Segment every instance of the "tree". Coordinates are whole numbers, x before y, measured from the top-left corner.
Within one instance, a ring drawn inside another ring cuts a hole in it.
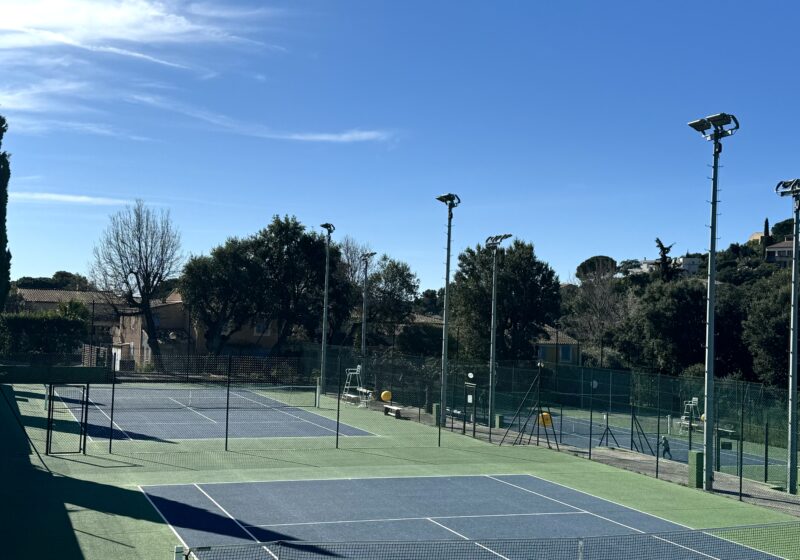
[[[442,298],[439,297],[439,291],[432,289],[428,289],[423,291],[421,295],[414,300],[414,311],[421,314],[430,315],[441,315],[443,311],[443,303]]]
[[[94,250],[94,260],[91,270],[92,279],[99,289],[124,301],[129,310],[121,310],[112,296],[106,299],[122,315],[142,314],[144,327],[156,367],[162,369],[161,357],[156,325],[152,311],[152,305],[163,282],[177,275],[182,259],[180,252],[181,241],[179,232],[175,229],[167,211],[158,212],[146,206],[142,200],[137,200],[134,205],[128,206],[110,217],[110,223]]]
[[[261,266],[258,275],[259,283],[254,288],[262,297],[257,303],[258,318],[268,324],[275,322],[278,328],[276,346],[280,347],[297,328],[308,334],[315,334],[321,324],[325,267],[325,238],[319,234],[306,232],[304,227],[294,216],[281,218],[275,215],[269,226],[252,237],[254,258]],[[341,256],[337,247],[331,246],[331,281],[329,296],[329,319],[333,331],[343,322],[350,310],[346,302],[351,295],[348,287],[342,285],[344,277],[340,269]]]
[[[370,245],[360,243],[350,236],[344,236],[341,241],[335,244],[339,249],[344,272],[350,283],[356,286],[361,286],[363,279],[363,266],[362,255],[371,251]],[[374,270],[375,265],[372,259],[368,266],[368,274],[371,274]]]
[[[179,286],[181,296],[191,315],[202,324],[207,347],[213,354],[219,354],[230,336],[237,332],[254,318],[257,310],[257,300],[253,297],[258,280],[260,266],[255,262],[252,241],[230,238],[222,245],[212,249],[210,256],[192,256],[184,267]]]
[[[604,349],[609,345],[612,332],[622,318],[624,292],[621,288],[621,284],[615,277],[617,266],[615,259],[605,256],[594,256],[581,263],[576,270],[576,275],[582,283],[575,289],[570,301],[570,312],[563,317],[563,324],[567,331],[578,339],[587,341],[598,348],[598,366],[604,367]]]
[[[21,277],[15,282],[16,288],[27,288],[78,291],[88,291],[96,288],[86,277],[80,274],[63,271],[56,271],[51,278],[43,277]]]
[[[73,300],[59,303],[56,312],[58,316],[69,319],[77,319],[88,323],[90,319],[90,310],[81,302]]]
[[[405,322],[410,315],[420,282],[407,263],[390,258],[386,255],[382,255],[369,279],[369,289],[368,322],[373,324],[396,325]]]
[[[791,237],[793,232],[793,217],[776,223],[772,227],[772,233],[771,235],[773,242],[779,242],[784,241],[787,237]]]
[[[576,270],[576,275],[579,280],[583,281],[588,280],[595,281],[603,278],[612,277],[617,273],[617,263],[613,258],[602,255],[598,255],[589,258],[579,264]]]
[[[7,223],[8,187],[10,179],[10,155],[6,152],[2,150],[2,143],[3,137],[7,129],[7,124],[5,118],[0,115],[0,309],[4,308],[10,287],[10,274],[11,254],[8,248]]]
[[[498,249],[497,300],[497,359],[530,359],[534,351],[534,342],[543,331],[543,325],[551,324],[558,318],[560,309],[560,295],[558,278],[550,266],[536,257],[533,245],[516,239],[509,247]],[[458,269],[454,276],[452,309],[455,322],[460,326],[463,333],[463,352],[472,358],[483,359],[488,355],[491,321],[492,249],[479,245],[461,252],[458,258]]]
[[[788,377],[789,326],[791,301],[791,291],[790,270],[781,270],[772,276],[753,283],[749,288],[749,296],[750,304],[747,316],[743,326],[743,338],[752,357],[754,374],[759,381],[774,386],[785,387]]]
[[[668,282],[678,277],[679,271],[674,260],[669,255],[674,244],[671,244],[667,246],[657,237],[655,241],[659,252],[659,264],[658,273],[661,280],[665,282]]]

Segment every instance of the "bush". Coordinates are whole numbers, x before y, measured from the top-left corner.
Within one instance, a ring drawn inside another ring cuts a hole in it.
[[[13,314],[1,314],[0,319],[0,353],[6,355],[36,353],[65,354],[75,352],[86,338],[88,330],[86,321],[80,319],[63,317],[53,313],[35,312],[24,312]]]

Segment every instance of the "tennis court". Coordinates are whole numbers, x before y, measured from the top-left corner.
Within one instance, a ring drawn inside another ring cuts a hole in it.
[[[509,545],[500,545],[500,540],[634,535],[648,533],[662,533],[646,545],[661,559],[721,559],[725,558],[772,559],[779,557],[711,535],[703,535],[688,542],[664,537],[663,533],[684,530],[681,526],[642,512],[530,475],[425,477],[348,479],[143,486],[142,490],[185,547],[193,548],[216,545],[235,545],[275,541],[301,541],[317,543],[379,541],[410,541],[420,543],[427,541],[486,541],[475,545],[475,554],[510,559],[523,558]],[[275,559],[277,555],[265,546],[252,549],[256,555],[247,558]],[[319,547],[319,558],[330,556],[323,545]],[[612,547],[608,557],[615,557]]]
[[[231,388],[229,396],[225,385],[214,387],[190,386],[143,386],[117,387],[112,399],[112,387],[103,385],[92,385],[89,397],[87,433],[90,438],[108,440],[111,435],[115,441],[137,440],[148,441],[164,441],[221,438],[229,438],[254,438],[313,437],[336,436],[337,421],[314,412],[315,388],[297,386],[250,388]],[[338,429],[341,436],[371,436],[369,432],[339,422]]]
[[[609,424],[608,433],[601,413],[590,423],[588,419],[559,414],[553,412],[553,422],[559,436],[559,442],[579,448],[588,448],[590,439],[590,425],[592,446],[598,446],[602,440],[603,445],[629,449],[633,440],[633,448],[645,453],[655,452],[658,440],[657,434],[653,432],[641,434],[626,427]],[[690,447],[687,435],[667,434],[665,430],[659,435],[668,437],[673,461],[687,463]],[[724,466],[736,466],[738,462],[738,441],[734,438],[727,438],[731,445],[731,450],[721,447],[718,451],[720,464]],[[744,451],[742,458],[743,465],[764,465],[764,454],[755,454]],[[703,432],[699,431],[694,434],[691,450],[703,450]],[[779,458],[769,457],[769,464],[777,466],[785,465],[786,461]],[[540,440],[545,440],[544,431],[540,428]]]

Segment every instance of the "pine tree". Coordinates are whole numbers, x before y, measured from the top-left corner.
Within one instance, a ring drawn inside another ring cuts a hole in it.
[[[10,270],[11,254],[8,248],[7,226],[6,222],[7,216],[8,194],[8,188],[10,177],[10,155],[4,151],[0,151],[0,309],[1,311],[4,307],[9,292],[10,284]],[[0,150],[2,149],[2,143],[3,137],[7,129],[7,124],[4,117],[0,115]]]
[[[762,248],[762,258],[766,259],[766,248],[772,244],[772,238],[770,234],[769,219],[765,218],[763,235],[761,240]]]

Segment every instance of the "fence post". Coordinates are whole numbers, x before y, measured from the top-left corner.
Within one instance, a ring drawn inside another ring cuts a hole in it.
[[[661,394],[660,371],[657,377],[657,431],[656,456],[656,470],[655,472],[657,480],[659,477],[660,456],[661,436]]]
[[[228,451],[229,429],[230,398],[231,379],[232,371],[232,355],[229,355],[228,359],[227,376],[226,399],[226,406],[225,429],[225,451]]]
[[[739,480],[739,501],[742,501],[743,483],[743,447],[744,439],[743,435],[744,427],[745,397],[745,390],[746,386],[743,386],[741,392],[740,415],[739,446],[738,468]]]
[[[764,440],[764,448],[765,452],[764,457],[764,483],[768,482],[769,451],[769,423],[768,419],[765,423]]]
[[[337,381],[337,404],[336,421],[335,448],[339,449],[340,418],[341,400],[342,386],[341,384],[342,380],[341,357],[340,353],[338,362]]]
[[[590,383],[590,401],[589,405],[590,411],[589,434],[589,442],[588,457],[590,461],[592,457],[592,446],[593,424],[593,405],[594,383],[594,379]]]
[[[109,432],[109,454],[113,453],[112,452],[112,445],[114,434],[114,421],[115,399],[115,389],[117,381],[116,376],[116,370],[112,370],[111,405],[110,414],[109,421],[110,419]]]

